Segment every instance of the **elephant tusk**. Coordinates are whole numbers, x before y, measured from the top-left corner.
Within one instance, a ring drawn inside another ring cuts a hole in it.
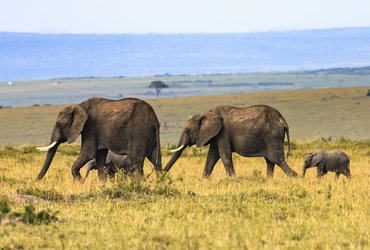
[[[170,150],[170,152],[176,152],[181,150],[186,147],[184,146],[186,145],[181,145],[181,146],[175,149]]]
[[[57,143],[57,141],[54,141],[54,142],[47,146],[43,147],[35,147],[40,151],[48,151],[49,149],[54,147]]]

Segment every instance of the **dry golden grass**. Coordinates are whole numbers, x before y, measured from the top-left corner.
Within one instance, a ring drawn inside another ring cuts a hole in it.
[[[152,174],[145,180],[135,181],[121,177],[114,182],[100,183],[95,172],[83,184],[73,183],[70,172],[70,167],[78,152],[78,146],[61,146],[45,178],[38,182],[34,181],[46,154],[35,152],[32,147],[20,148],[0,148],[0,174],[2,195],[9,199],[13,210],[21,212],[25,203],[13,201],[12,197],[14,193],[31,194],[45,199],[35,204],[37,210],[48,209],[58,212],[59,221],[48,225],[32,225],[0,226],[0,247],[6,248],[45,249],[124,249],[129,248],[170,249],[269,249],[274,248],[293,249],[362,249],[369,249],[370,223],[369,225],[370,203],[369,187],[370,147],[369,141],[350,141],[342,139],[337,141],[316,140],[312,141],[293,141],[293,156],[289,158],[289,164],[300,174],[305,153],[318,149],[342,148],[351,158],[352,181],[342,176],[336,181],[334,173],[329,173],[319,181],[313,168],[309,170],[305,179],[289,179],[277,166],[273,179],[267,179],[265,163],[262,158],[246,158],[235,155],[234,160],[237,174],[237,178],[227,178],[221,162],[217,164],[211,178],[201,178],[207,148],[189,148],[172,169],[168,178],[161,180]],[[163,149],[163,161],[168,162],[170,155],[168,149]],[[147,160],[144,171],[148,175],[153,171]]]

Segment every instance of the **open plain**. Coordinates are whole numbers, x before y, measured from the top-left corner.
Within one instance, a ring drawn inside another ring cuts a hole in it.
[[[301,140],[308,140],[318,138],[337,138],[344,137],[350,139],[370,139],[369,129],[370,125],[369,111],[370,107],[370,97],[365,96],[370,87],[333,88],[321,89],[311,89],[238,94],[198,96],[175,98],[146,99],[153,107],[161,123],[161,139],[162,145],[172,144],[176,143],[186,120],[189,116],[197,113],[201,114],[218,105],[226,105],[242,107],[258,104],[267,104],[279,110],[287,121],[290,127],[291,138]],[[49,105],[41,106],[6,108],[0,109],[0,145],[33,145],[48,142],[57,114],[66,105]]]
[[[154,108],[161,122],[161,132],[163,163],[167,162],[171,155],[168,149],[176,143],[186,118],[190,115],[203,112],[217,105],[247,106],[254,104],[268,104],[279,110],[289,123],[293,154],[287,162],[296,172],[301,173],[305,154],[315,150],[340,148],[350,156],[353,179],[349,180],[342,175],[337,180],[334,173],[329,173],[321,179],[316,179],[316,169],[309,169],[304,179],[290,179],[276,166],[273,180],[266,178],[266,167],[263,158],[245,158],[234,155],[236,178],[227,178],[221,161],[217,163],[211,178],[201,178],[207,148],[188,148],[166,177],[155,176],[149,161],[145,162],[145,179],[134,179],[118,175],[115,181],[99,182],[96,173],[92,173],[84,184],[74,183],[69,170],[79,151],[79,145],[65,145],[60,147],[44,180],[34,181],[46,155],[35,150],[35,145],[47,143],[57,114],[62,106],[48,106],[9,108],[0,109],[0,187],[1,191],[0,204],[0,248],[9,249],[251,249],[370,249],[370,186],[369,182],[370,154],[370,97],[366,97],[368,87],[354,87],[270,92],[147,100]],[[28,204],[33,204],[36,212],[45,210],[57,220],[40,220],[36,223],[25,223],[9,219],[10,212],[23,213]]]

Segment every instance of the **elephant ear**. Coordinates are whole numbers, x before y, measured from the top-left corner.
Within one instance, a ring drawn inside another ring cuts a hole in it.
[[[78,105],[74,105],[73,107],[72,105],[72,123],[68,136],[68,143],[71,143],[75,141],[81,132],[83,128],[86,121],[87,121],[88,117],[87,113],[79,106]]]
[[[321,150],[320,152],[314,153],[312,155],[311,162],[311,166],[317,166],[322,160],[323,156],[323,152]]]
[[[197,138],[196,143],[198,147],[206,145],[209,141],[219,133],[222,127],[222,119],[219,115],[214,112],[211,111],[204,115],[200,122],[200,127]]]

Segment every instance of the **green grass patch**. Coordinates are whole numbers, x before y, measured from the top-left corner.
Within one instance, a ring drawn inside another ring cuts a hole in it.
[[[132,176],[127,176],[120,174],[114,182],[112,187],[103,189],[102,194],[110,198],[120,198],[127,199],[133,196],[148,197],[156,197],[154,196],[163,197],[167,197],[176,196],[180,195],[180,191],[177,190],[175,186],[175,180],[167,176],[158,176],[154,181],[147,178],[140,178]]]
[[[38,188],[34,188],[32,187],[30,188],[18,189],[17,192],[19,194],[29,195],[33,196],[49,201],[58,202],[63,201],[65,200],[64,196],[55,190],[53,189],[47,190],[43,190]]]
[[[53,212],[48,209],[37,212],[34,206],[30,204],[24,206],[24,211],[18,212],[11,212],[12,209],[9,203],[9,200],[5,197],[0,197],[0,225],[15,225],[20,223],[27,224],[36,224],[34,225],[49,224],[58,221],[57,212]]]

